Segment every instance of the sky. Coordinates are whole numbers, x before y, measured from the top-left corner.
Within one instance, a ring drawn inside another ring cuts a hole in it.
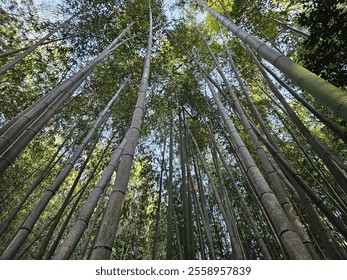
[[[57,8],[58,4],[62,2],[61,0],[33,0],[34,4],[39,8],[40,14],[43,18],[47,18],[53,21],[57,18],[54,12]],[[167,16],[169,20],[174,19],[176,19],[180,17],[182,11],[177,9],[173,9],[174,4],[178,1],[176,0],[165,0],[164,3],[164,7],[166,15]]]
[[[39,13],[41,17],[49,19],[52,21],[53,21],[57,20],[57,16],[55,13],[58,4],[61,3],[61,0],[33,0],[33,2],[40,12]]]

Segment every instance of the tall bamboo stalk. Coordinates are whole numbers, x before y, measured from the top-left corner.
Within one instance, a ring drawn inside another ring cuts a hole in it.
[[[183,224],[184,256],[187,261],[193,259],[193,251],[192,242],[193,244],[192,237],[193,239],[192,232],[192,228],[191,211],[190,207],[191,201],[189,197],[189,190],[188,192],[189,187],[187,177],[189,176],[187,175],[189,167],[187,163],[187,152],[186,141],[185,128],[183,124],[183,119],[181,111],[179,113],[179,136],[180,140],[179,144],[180,154],[181,178],[181,194],[182,204]]]
[[[289,164],[283,156],[279,154],[275,148],[264,138],[253,124],[254,129],[257,134],[259,138],[266,146],[271,152],[273,156],[291,182],[295,188],[298,194],[299,202],[302,208],[303,208],[310,219],[313,227],[317,233],[323,247],[327,251],[328,258],[335,259],[340,259],[341,256],[336,247],[333,240],[332,236],[323,223],[320,216],[317,213],[313,205],[314,204],[322,210],[332,221],[336,221],[336,227],[342,226],[336,219],[320,198],[319,199],[316,195],[303,180],[299,174],[293,170]]]
[[[62,216],[70,202],[74,192],[80,180],[82,175],[85,171],[85,169],[90,159],[95,151],[95,148],[99,141],[104,129],[106,122],[105,122],[100,130],[100,131],[94,140],[93,144],[90,148],[85,160],[83,162],[79,168],[79,172],[75,178],[71,187],[58,211],[52,224],[49,229],[48,233],[46,235],[45,239],[42,243],[38,253],[36,259],[41,259],[43,256],[46,250],[56,228]]]
[[[160,215],[162,201],[163,191],[163,180],[165,165],[165,158],[166,144],[166,140],[163,145],[164,145],[162,155],[160,172],[159,183],[159,193],[157,202],[157,206],[155,218],[155,230],[153,242],[152,253],[152,258],[153,260],[157,259],[158,242],[160,229],[159,227],[160,223],[161,213]]]
[[[171,108],[170,113],[170,120],[169,153],[169,175],[167,185],[168,198],[167,215],[167,232],[166,236],[167,240],[166,247],[166,259],[168,260],[172,260],[173,252],[172,254],[173,240],[173,185],[172,187],[173,181],[173,111]]]
[[[199,196],[197,194],[195,188],[193,188],[193,192],[197,198],[197,206],[204,229],[207,242],[207,247],[208,245],[210,259],[214,260],[216,259],[216,255],[212,233],[211,228],[210,218],[208,214],[207,205],[205,197],[205,193],[203,189],[201,175],[200,171],[194,155],[193,154],[192,160],[193,158],[193,164]]]
[[[291,80],[309,93],[323,104],[332,110],[346,121],[347,121],[347,94],[343,91],[293,61],[289,58],[268,46],[260,40],[244,31],[243,29],[210,8],[201,0],[194,0],[198,3],[216,19],[243,42],[253,48],[261,56],[280,70]]]
[[[95,241],[95,245],[90,258],[93,259],[109,259],[111,255],[114,241],[122,211],[123,202],[127,191],[127,187],[134,155],[138,140],[140,135],[140,131],[146,103],[146,94],[150,71],[150,64],[152,52],[152,14],[151,7],[149,7],[149,12],[150,16],[149,29],[148,44],[143,73],[141,81],[140,91],[138,97],[132,120],[131,126],[129,130],[128,140],[125,145],[123,154],[119,165],[115,183],[114,182],[113,190],[110,196],[109,202],[105,210],[101,225]]]
[[[47,252],[45,256],[46,261],[47,260],[51,259],[51,258],[55,251],[59,243],[62,241],[61,238],[67,227],[67,226],[71,219],[73,214],[75,214],[75,211],[78,205],[84,194],[90,183],[95,177],[98,173],[98,169],[103,161],[108,150],[112,143],[113,138],[112,136],[107,146],[104,150],[98,161],[94,166],[91,172],[88,176],[88,178],[82,187],[79,195],[74,204],[67,215],[64,222],[60,228],[59,232],[56,234],[55,238]],[[97,209],[95,215],[98,216],[97,213]],[[81,252],[82,250],[84,248],[81,248]],[[100,208],[100,205],[97,206]]]
[[[226,224],[227,229],[230,237],[232,250],[232,253],[237,260],[246,259],[242,246],[238,237],[236,224],[233,223],[232,217],[229,211],[227,211],[227,205],[224,204],[217,190],[217,188],[212,178],[212,176],[206,163],[203,157],[196,141],[193,135],[188,127],[187,127],[194,145],[197,152],[197,155],[200,161],[209,180],[212,190],[214,194],[220,211]],[[188,125],[185,123],[186,126]]]
[[[209,135],[213,142],[217,152],[219,156],[231,182],[232,187],[241,203],[242,206],[245,214],[247,218],[247,220],[251,227],[255,236],[257,242],[264,257],[264,259],[272,259],[271,255],[266,245],[263,237],[259,230],[254,218],[248,205],[236,184],[236,182],[233,174],[228,165],[226,160],[218,147],[215,143],[212,132],[211,128],[209,126],[208,131],[209,129]]]

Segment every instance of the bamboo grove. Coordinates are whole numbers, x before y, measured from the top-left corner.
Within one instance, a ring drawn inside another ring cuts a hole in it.
[[[303,8],[302,1],[178,1],[170,6],[163,0],[117,0],[79,1],[61,2],[60,13],[65,19],[54,23],[47,19],[43,22],[32,1],[12,2],[1,11],[2,31],[0,50],[0,176],[0,247],[1,259],[170,259],[237,259],[347,259],[347,181],[346,150],[347,94],[344,87],[337,87],[296,62],[304,42],[311,34],[295,21],[295,11]],[[347,9],[342,3],[338,9]]]

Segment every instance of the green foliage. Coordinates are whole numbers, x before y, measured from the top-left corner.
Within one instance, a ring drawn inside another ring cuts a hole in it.
[[[346,21],[347,13],[347,6],[345,0],[323,1],[316,0],[314,1],[304,1],[304,10],[298,16],[298,22],[309,30],[310,35],[302,44],[299,54],[299,58],[307,68],[336,85],[342,88],[347,88],[347,71],[346,67],[347,55],[345,50],[347,34],[347,25]]]

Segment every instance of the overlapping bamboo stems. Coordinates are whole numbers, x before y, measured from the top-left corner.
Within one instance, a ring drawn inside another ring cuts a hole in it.
[[[231,185],[233,190],[236,194],[238,199],[241,203],[243,211],[247,219],[247,221],[250,225],[253,231],[256,240],[263,255],[264,259],[272,259],[271,255],[260,232],[253,216],[250,210],[248,205],[245,200],[238,187],[237,187],[235,179],[228,165],[226,160],[222,154],[222,153],[215,142],[212,131],[210,127],[208,127],[209,134],[210,138],[213,142],[213,144],[226,172],[228,176],[231,181]]]
[[[34,118],[29,121],[24,125],[19,127],[15,131],[13,128],[19,123],[16,123],[5,132],[0,138],[0,146],[2,146],[1,150],[2,152],[0,158],[0,175],[4,173],[6,170],[15,160],[37,134],[62,107],[64,102],[82,83],[84,79],[81,79],[74,85],[63,93],[65,93],[64,99],[56,99],[53,103],[48,106],[47,110],[46,110]]]
[[[163,148],[161,161],[160,166],[159,185],[158,196],[156,212],[155,217],[155,231],[153,241],[152,254],[152,258],[153,260],[157,259],[158,243],[159,235],[160,227],[159,229],[161,215],[161,211],[162,205],[161,207],[162,202],[163,190],[163,180],[165,165],[165,161],[166,143],[166,139],[163,144]]]
[[[202,67],[200,63],[195,60],[185,48],[181,45],[181,47],[185,52],[199,67],[202,72],[207,76],[210,81],[214,83],[217,88],[221,91],[223,90],[218,86],[218,85]],[[270,255],[269,255],[264,242],[263,241],[260,235],[261,234],[257,235],[257,239],[261,240],[261,246],[263,246],[264,256],[269,259],[271,258]],[[259,231],[255,226],[256,230],[255,228],[254,231],[259,233]],[[208,217],[206,213],[205,217]],[[212,137],[211,134],[210,137]],[[236,185],[235,186],[237,189]],[[241,194],[240,195],[242,198]],[[253,224],[255,225],[255,223]],[[201,192],[202,194],[202,191]]]
[[[197,152],[197,155],[209,180],[209,184],[210,184],[218,205],[218,207],[222,215],[226,225],[228,233],[230,237],[231,245],[232,249],[232,253],[235,259],[246,259],[242,245],[239,238],[238,239],[237,227],[235,223],[233,223],[233,219],[231,213],[227,207],[223,202],[218,191],[206,162],[203,157],[196,141],[194,137],[186,123],[185,124],[186,128],[187,128],[193,143]]]
[[[341,227],[341,223],[337,220],[334,214],[324,205],[323,201],[316,196],[313,191],[310,191],[309,194],[313,201],[318,201],[317,205],[318,205],[319,209],[320,207],[324,213],[326,213],[327,217],[330,217],[331,222],[336,225]],[[266,127],[264,123],[262,127],[267,137],[272,141],[271,144],[276,143],[271,133],[269,132],[266,133],[267,128]],[[282,158],[285,158],[278,146],[277,145],[276,153],[280,154]],[[323,225],[317,224],[320,226],[315,229],[319,232],[320,230],[321,232],[322,226],[324,229]],[[308,188],[305,182],[302,179],[299,181],[307,187],[303,187],[304,189]],[[251,107],[253,111],[256,111],[256,107],[253,105],[249,107]],[[255,112],[255,115],[258,116],[257,120],[259,121],[262,119],[259,119],[260,115],[259,114]],[[250,102],[250,104],[252,104],[251,100],[247,98]],[[292,170],[296,176],[298,176],[298,174],[297,174]],[[319,220],[319,216],[315,217]],[[293,182],[297,184],[296,180]],[[344,232],[344,229],[342,229],[342,232]],[[246,97],[248,96],[249,97],[247,94]],[[290,175],[289,178],[291,178]],[[298,185],[295,186],[298,187]]]
[[[187,138],[186,131],[184,124],[183,125],[184,120],[182,116],[182,112],[180,110],[178,114],[179,118],[179,149],[180,155],[181,177],[181,185],[180,183],[182,205],[183,225],[184,259],[188,260],[192,260],[194,258],[193,245],[193,233],[191,211],[191,200],[189,186],[188,177],[187,173],[189,168],[188,163],[188,151],[186,143]]]
[[[13,146],[13,142],[32,122],[39,121],[43,122],[42,127],[47,123],[57,110],[64,106],[65,103],[68,98],[88,76],[98,63],[102,61],[117,48],[129,40],[133,38],[133,37],[126,39],[119,43],[118,42],[122,39],[133,24],[132,23],[126,27],[115,40],[100,53],[97,57],[71,77],[67,79],[40,99],[12,120],[1,130],[2,132],[0,138],[0,152],[4,151],[9,145]],[[10,157],[7,164],[10,164],[12,159]]]
[[[192,208],[194,215],[195,213],[194,217],[196,222],[196,228],[197,232],[200,255],[197,259],[206,260],[207,256],[205,250],[205,246],[201,225],[202,223],[200,215],[202,213],[199,204],[198,206],[197,196],[192,178],[192,176],[189,176],[190,184],[191,184],[192,204]]]
[[[27,46],[22,48],[9,51],[7,51],[3,53],[0,54],[0,58],[9,56],[13,54],[20,53],[18,52],[24,51],[30,48],[32,46]],[[40,45],[41,46],[49,44],[56,42],[66,40],[64,39],[68,39],[68,37],[62,37],[64,38],[59,38],[51,40],[45,42]]]
[[[125,145],[121,160],[119,164],[116,178],[111,195],[102,220],[100,228],[97,235],[94,248],[91,255],[91,259],[109,259],[111,255],[113,245],[122,211],[123,202],[127,191],[127,187],[134,155],[137,144],[140,134],[141,126],[146,103],[146,93],[148,84],[150,69],[150,64],[152,52],[152,12],[149,6],[150,21],[149,26],[148,44],[144,67],[139,93],[130,128],[128,134],[128,140]]]
[[[239,231],[239,227],[236,221],[236,215],[234,207],[231,204],[228,193],[226,189],[226,185],[224,180],[220,169],[220,165],[217,154],[216,149],[215,142],[213,142],[210,138],[210,148],[215,169],[217,176],[219,187],[221,191],[221,199],[226,213],[230,216],[229,218],[233,226],[235,237],[236,242],[240,248],[241,252],[245,259],[247,259],[247,257],[244,246],[241,239]]]
[[[277,150],[283,157],[285,157],[280,148],[277,144],[274,138],[267,128],[251,99],[248,92],[248,88],[244,87],[243,91],[245,94],[248,104],[256,118],[256,120],[260,125],[262,129],[265,134],[267,139]],[[330,191],[336,194],[336,187],[339,191],[339,195],[335,196],[335,200],[339,201],[341,200],[339,196],[343,195],[343,191],[336,184],[334,190],[332,186],[332,182],[328,181],[326,177],[318,167],[317,169],[317,163],[313,162],[313,161],[309,155],[308,157],[305,153],[307,159],[310,163],[317,171],[322,181],[325,182],[326,186],[330,186]],[[276,105],[287,117],[289,113],[274,99],[257,83],[258,87],[265,93],[272,102],[271,106]],[[234,71],[238,76],[238,72],[234,64],[231,56],[229,54],[229,58],[233,69],[235,69]],[[272,109],[278,117],[279,115],[279,119],[283,122],[283,118],[281,117],[276,109]],[[310,172],[310,176],[316,180],[311,173]],[[292,130],[288,130],[289,133],[292,134]],[[299,148],[302,149],[302,145],[299,145]],[[291,186],[286,183],[289,188],[291,188]],[[228,50],[227,44],[226,46],[227,50]],[[292,139],[296,140],[295,138]],[[306,153],[305,151],[302,152]],[[283,178],[283,176],[280,177]]]
[[[37,233],[33,239],[33,240],[30,241],[28,245],[19,252],[16,257],[16,260],[21,260],[29,251],[32,246],[41,239],[44,233],[48,228],[53,221],[54,221],[54,217],[52,217],[45,223]]]
[[[233,156],[236,161],[237,166],[239,170],[242,175],[244,188],[246,188],[253,201],[257,206],[249,204],[249,207],[256,208],[262,213],[264,220],[264,226],[266,225],[268,228],[268,232],[274,240],[276,242],[266,242],[266,246],[275,260],[276,257],[287,258],[287,255],[279,237],[278,236],[274,227],[261,201],[258,196],[256,191],[252,184],[251,180],[247,174],[247,169],[241,160],[236,148],[232,140],[228,131],[223,130],[222,134],[227,142],[232,151]],[[219,121],[218,124],[220,128],[224,129],[224,127]]]
[[[312,148],[317,154],[324,163],[334,177],[336,181],[341,187],[347,195],[347,178],[346,174],[342,171],[345,167],[343,163],[327,149],[324,145],[314,138],[310,132],[305,126],[297,115],[287,102],[279,91],[257,59],[246,45],[244,45],[247,52],[251,57],[254,62],[262,74],[265,79],[271,90],[284,107],[292,121],[293,121]]]
[[[337,210],[340,211],[345,221],[347,217],[347,211],[345,199],[346,197],[343,192],[341,188],[337,185],[332,186],[332,182],[329,181],[329,177],[325,174],[324,169],[316,162],[311,157],[310,152],[306,146],[301,144],[298,137],[295,133],[295,129],[291,125],[282,115],[275,110],[274,111],[282,123],[284,127],[305,156],[308,161],[314,169],[316,173],[312,173],[312,170],[310,170],[303,164],[301,164],[301,168],[303,168],[309,175],[314,182],[315,185],[320,187],[326,196],[330,198],[330,203],[333,203]],[[318,181],[317,174],[321,180],[322,181]]]
[[[210,219],[208,213],[207,203],[205,197],[205,193],[203,189],[203,186],[200,171],[196,162],[195,156],[193,156],[192,159],[194,171],[196,178],[196,182],[198,189],[199,197],[198,195],[195,189],[196,188],[193,188],[193,192],[197,198],[197,202],[196,202],[201,221],[203,225],[206,239],[209,252],[210,259],[215,260],[216,258],[216,254],[214,246],[214,242],[211,229],[211,224]]]
[[[307,101],[296,92],[289,84],[284,81],[272,70],[263,63],[261,63],[261,64],[266,71],[282,86],[297,100],[307,109],[328,128],[335,133],[335,135],[341,139],[346,145],[347,143],[347,134],[345,133],[330,120],[317,110]]]
[[[38,241],[46,236],[46,234],[45,233],[49,227],[53,222],[57,216],[57,214],[53,215],[55,216],[49,218],[47,222],[39,229],[38,230],[34,238],[29,242],[27,246],[22,246],[17,255],[15,259],[22,259],[24,256],[35,243],[40,242]],[[75,203],[78,202],[79,197],[81,194],[83,195],[84,188],[82,188],[73,196],[69,202],[69,204],[75,201]],[[54,213],[58,211],[57,207],[53,207],[55,208],[51,212]],[[32,251],[31,253],[30,251],[31,255],[33,255]],[[26,245],[27,243],[23,244]]]
[[[177,257],[179,260],[183,260],[183,252],[181,238],[182,240],[181,235],[178,225],[177,214],[175,210],[173,211],[173,216],[174,228],[176,237],[176,241]]]
[[[261,30],[259,25],[257,23],[256,25],[256,29],[270,44],[279,52],[281,52],[279,48],[278,48],[275,43],[271,41],[265,33]],[[223,11],[225,15],[229,20],[230,18],[229,13],[228,13],[226,8],[224,4],[221,0],[219,0],[219,3],[223,9]]]
[[[259,231],[251,213],[246,203],[237,186],[234,178],[218,148],[217,145],[214,145],[218,152],[222,160],[224,166],[227,170],[230,177],[233,183],[233,187],[238,195],[238,197],[242,202],[243,200],[243,205],[246,210],[245,211],[247,215],[249,222],[252,226],[256,239],[256,241],[260,243],[259,244],[260,249],[262,252],[265,259],[271,259],[271,256]],[[209,133],[210,140],[214,142],[213,134],[211,128],[206,123],[206,121],[204,121],[205,125],[206,126]],[[207,209],[206,204],[205,198],[202,194],[202,196],[200,196],[202,205],[206,205],[205,206],[202,210]],[[198,179],[197,181],[200,193],[204,193],[201,186],[202,185],[202,181]],[[204,211],[204,216],[208,223],[209,224],[210,224],[209,219],[207,212],[208,211]],[[199,170],[196,169],[195,162],[193,161],[196,174],[200,174]],[[201,112],[199,106],[197,106],[199,111]],[[201,179],[201,175],[199,175],[199,176]],[[206,74],[208,73],[203,72]]]
[[[306,38],[310,36],[310,34],[304,31],[289,25],[290,24],[284,23],[276,19],[270,17],[266,17],[277,23],[283,26],[290,31],[303,37]]]
[[[17,215],[18,213],[31,195],[54,167],[57,164],[67,151],[67,148],[63,153],[59,154],[64,146],[68,140],[69,138],[69,134],[65,139],[59,146],[55,152],[51,157],[45,167],[40,173],[39,175],[32,184],[28,191],[27,192],[16,207],[13,209],[11,213],[3,223],[1,224],[0,229],[0,236],[6,231],[8,227]]]
[[[291,135],[293,139],[298,145],[300,149],[303,153],[313,168],[315,168],[322,181],[328,186],[332,188],[332,184],[334,184],[335,191],[338,190],[341,196],[345,194],[338,184],[335,184],[335,182],[331,182],[326,179],[330,176],[324,172],[325,170],[328,172],[330,171],[321,168],[324,164],[325,163],[318,162],[311,157],[313,156],[308,154],[312,154],[312,149],[305,148],[301,145],[296,136],[302,136],[301,132],[297,132],[297,129],[293,127],[293,125],[289,123],[287,119],[282,116],[275,107],[275,106],[281,110],[287,118],[291,119],[290,118],[289,114],[285,108],[274,98],[257,82],[256,83],[257,85],[271,101],[270,107],[277,116],[282,123],[287,129],[287,130]],[[338,161],[341,166],[345,166],[336,156],[332,155],[331,156]],[[281,152],[278,146],[277,150]],[[314,175],[308,174],[312,177]],[[283,158],[285,156],[282,154]],[[316,156],[313,157],[318,158]],[[302,167],[305,168],[307,167]]]
[[[167,218],[167,232],[166,239],[167,237],[166,246],[166,259],[168,260],[172,260],[173,252],[172,248],[173,246],[173,109],[170,110],[170,114],[169,147],[169,172],[167,184],[168,199]]]
[[[66,209],[81,178],[84,173],[88,163],[92,156],[95,151],[96,144],[98,144],[103,132],[106,125],[106,120],[100,129],[99,133],[95,137],[96,139],[90,141],[94,142],[91,146],[85,158],[82,163],[79,167],[79,171],[72,184],[63,202],[58,211],[52,224],[49,229],[48,233],[46,235],[45,239],[42,243],[38,253],[35,259],[42,259],[43,256],[46,250],[56,228]]]
[[[301,144],[293,128],[281,115],[277,113],[280,120],[287,131],[302,152],[308,160],[309,162],[315,170],[316,173],[312,174],[312,170],[309,170],[302,162],[299,167],[306,171],[309,175],[313,181],[313,185],[315,185],[315,193],[317,192],[318,186],[322,192],[326,197],[330,199],[330,202],[336,210],[340,212],[342,219],[346,220],[347,216],[346,205],[344,201],[345,196],[342,190],[338,193],[334,189],[338,189],[338,185],[333,187],[325,176],[326,176],[322,171],[318,165],[311,159],[309,154],[310,152],[305,145]],[[322,181],[317,180],[317,173],[322,180]],[[335,213],[334,215],[330,209],[330,215],[335,216],[337,215]]]
[[[56,178],[48,188],[40,200],[25,220],[23,224],[18,232],[15,236],[10,244],[5,250],[0,259],[10,259],[14,257],[18,250],[23,244],[31,232],[35,224],[51,199],[58,190],[61,185],[64,181],[72,169],[74,165],[99,128],[105,123],[108,117],[111,108],[125,84],[124,82],[121,87],[111,99],[103,111],[97,119],[94,124],[94,125],[71,156],[69,161],[61,170]]]
[[[340,227],[344,227],[341,223],[337,218],[318,196],[310,189],[305,181],[301,178],[299,174],[294,171],[287,161],[287,165],[280,165],[283,171],[290,180],[291,184],[289,184],[284,180],[288,188],[294,192],[293,194],[295,199],[304,210],[313,222],[312,224],[321,241],[322,240],[325,242],[327,247],[331,246],[328,241],[331,239],[327,238],[326,232],[329,231],[320,220],[320,218],[313,208],[308,211],[303,202],[308,203],[312,203],[310,199],[307,195],[308,194],[318,207],[325,213],[328,218],[335,226]],[[281,152],[281,151],[275,148],[269,143],[272,147],[271,154],[272,152],[273,156],[278,154],[283,160],[285,157]],[[253,128],[259,137],[259,130],[256,129],[254,124],[252,124]],[[329,257],[334,259],[336,257],[333,253]],[[290,168],[290,171],[289,171],[285,168]],[[277,170],[275,165],[272,166]],[[342,233],[345,230],[342,228]],[[280,174],[282,172],[276,171]],[[294,191],[292,189],[294,185]],[[306,191],[304,193],[302,189]]]
[[[206,259],[205,253],[201,228],[199,225],[200,222],[199,215],[195,201],[193,191],[194,187],[195,189],[192,172],[192,167],[190,162],[192,157],[188,151],[189,150],[190,152],[190,145],[189,140],[190,139],[186,138],[186,147],[189,160],[187,162],[187,180],[188,192],[189,196],[188,196],[190,204],[189,206],[191,223],[191,238],[193,255],[193,259],[199,258],[198,257],[197,253],[198,253],[197,245],[197,242],[200,247],[200,252],[202,256]]]
[[[125,136],[111,157],[108,164],[103,173],[102,176],[89,195],[77,219],[71,228],[64,240],[62,244],[58,249],[53,259],[69,259],[74,250],[81,238],[88,225],[90,219],[99,200],[101,196],[106,190],[108,186],[112,176],[117,167],[127,141],[127,137]]]
[[[318,236],[320,241],[319,246],[322,246],[325,250],[328,258],[333,259],[340,259],[341,257],[337,250],[331,235],[329,231],[323,223],[320,216],[318,215],[314,206],[315,205],[322,210],[325,215],[332,221],[337,221],[334,223],[336,227],[344,227],[341,222],[337,220],[335,216],[331,217],[332,213],[323,202],[321,199],[316,196],[316,195],[296,171],[292,169],[290,165],[282,155],[266,140],[255,126],[256,125],[252,125],[254,130],[259,138],[264,144],[270,152],[285,174],[295,188],[295,190],[299,195],[295,198],[299,198],[298,202],[304,210],[310,220],[310,223]]]
[[[105,202],[107,192],[105,188],[104,191],[101,196],[96,208],[95,212],[92,218],[91,222],[88,226],[88,227],[84,241],[81,246],[78,254],[77,259],[85,259],[83,258],[89,259],[92,249],[94,245],[94,239],[90,246],[89,244],[92,238],[93,232],[94,230],[99,228],[97,224],[101,214],[102,214],[102,208]]]
[[[249,176],[253,186],[255,186],[258,197],[262,198],[263,196],[267,196],[269,200],[265,201],[260,200],[263,207],[264,205],[265,212],[272,223],[272,225],[275,229],[276,236],[281,242],[284,247],[291,258],[311,258],[308,251],[303,247],[297,244],[299,237],[290,224],[286,222],[290,222],[286,217],[282,224],[274,224],[274,220],[278,220],[276,216],[284,214],[284,212],[274,214],[274,211],[270,208],[279,206],[276,196],[274,201],[272,196],[275,196],[256,165],[253,159],[251,157],[251,163],[253,162],[255,166],[247,166],[250,162],[248,161],[250,154],[239,135],[236,140],[237,141],[241,140],[242,142],[236,142],[241,146],[239,147],[243,153],[244,158],[242,159],[240,155],[242,165],[246,163],[244,167],[248,176]],[[203,73],[208,84],[212,86],[211,81],[218,88],[220,92],[223,92],[219,86],[212,78],[203,68],[200,63],[196,61],[186,49],[181,45],[181,47],[188,56],[198,65],[200,69]],[[283,233],[287,234],[289,238],[281,238],[281,234],[278,230],[283,228]],[[232,126],[229,131],[231,136],[235,128],[231,122],[230,123]],[[224,106],[221,110],[225,115],[226,118],[230,120],[225,111]],[[295,246],[289,244],[292,242],[298,247],[296,252]],[[254,182],[259,181],[261,182],[261,184],[257,183]],[[249,168],[252,168],[250,173]],[[271,213],[273,215],[271,218]],[[172,36],[173,36],[169,33],[168,34]],[[238,147],[235,148],[238,150]]]
[[[98,57],[71,77],[64,81],[54,89],[40,99],[6,124],[0,129],[1,133],[0,140],[0,152],[4,151],[26,128],[36,120],[45,116],[47,123],[52,117],[52,112],[48,111],[51,109],[59,106],[59,111],[63,106],[63,104],[67,104],[66,100],[68,99],[86,79],[97,65],[99,63],[111,53],[119,47],[134,37],[134,36],[124,40],[121,43],[117,44],[111,48],[110,46],[114,45],[116,40],[120,40],[118,38],[125,35],[121,33]],[[127,27],[130,28],[131,24]]]
[[[280,70],[291,80],[320,101],[324,105],[328,107],[345,120],[347,121],[347,94],[343,91],[296,63],[284,55],[266,45],[265,43],[244,31],[243,29],[221,15],[217,13],[210,8],[201,0],[194,0],[198,3],[218,21],[236,36],[241,39],[241,41],[253,48],[261,56]]]
[[[61,29],[63,29],[74,19],[76,15],[73,15],[72,17],[60,24],[52,30],[46,35],[38,41],[28,48],[25,51],[10,62],[1,68],[0,69],[0,75],[4,74],[6,72],[12,68],[18,63],[40,46],[44,44],[46,40]]]
[[[223,106],[219,97],[215,91],[210,81],[206,77],[206,81],[214,98],[225,125],[235,145],[236,149],[241,161],[245,168],[251,182],[272,224],[276,231],[276,233],[290,259],[311,259],[310,255],[297,233],[293,230],[293,226],[283,210],[275,195],[261,173],[249,151],[226,112],[224,106]]]
[[[210,228],[210,224],[207,224],[207,221],[205,220],[204,213],[202,209],[203,205],[202,206],[199,200],[198,194],[192,182],[192,192],[193,202],[195,207],[195,211],[197,223],[198,228],[202,224],[204,231],[207,245],[208,249],[209,259],[214,260],[216,260],[215,250],[214,247],[213,240]],[[206,260],[207,258],[206,253],[204,249],[204,243],[202,230],[200,228],[199,234],[201,246],[202,255]]]
[[[238,98],[234,92],[218,61],[212,51],[203,34],[198,30],[212,59],[215,67],[222,78],[227,88],[229,94],[231,98],[232,105],[236,112],[240,120],[251,140],[254,147],[265,170],[267,175],[271,182],[278,200],[289,219],[293,225],[296,231],[302,240],[305,245],[309,247],[309,251],[312,251],[315,256],[314,249],[307,234],[306,233],[302,224],[295,212],[291,203],[288,195],[283,187],[282,183],[280,178],[273,168],[268,158],[268,156],[260,144],[251,126],[250,125],[244,109]]]
[[[112,136],[107,146],[104,150],[98,161],[93,168],[86,181],[83,185],[78,196],[78,197],[66,217],[65,220],[51,245],[46,254],[45,257],[46,260],[51,259],[52,256],[56,248],[61,241],[61,238],[68,225],[80,202],[91,181],[94,179],[98,172],[98,169],[104,159],[107,152],[112,141]]]
[[[294,210],[289,197],[282,184],[278,185],[274,184],[276,195],[278,196],[281,203],[288,216],[291,220],[298,233],[301,237],[304,243],[308,248],[314,258],[317,258],[318,256],[315,250],[310,241],[309,237],[305,231],[303,226],[301,222],[297,217],[296,211]],[[230,64],[237,79],[246,98],[247,102],[257,121],[261,127],[268,139],[271,143],[277,150],[277,152],[283,155],[272,134],[268,129],[260,114],[250,98],[249,92],[242,80],[235,65],[229,50],[227,46],[226,47]],[[274,172],[279,180],[288,185],[291,182],[284,182],[282,176],[273,168],[269,158],[266,158],[266,165],[269,165],[271,167],[268,171]],[[258,147],[260,147],[258,140],[256,140]],[[293,189],[293,186],[287,186],[291,189]],[[255,135],[253,131],[253,136]]]

